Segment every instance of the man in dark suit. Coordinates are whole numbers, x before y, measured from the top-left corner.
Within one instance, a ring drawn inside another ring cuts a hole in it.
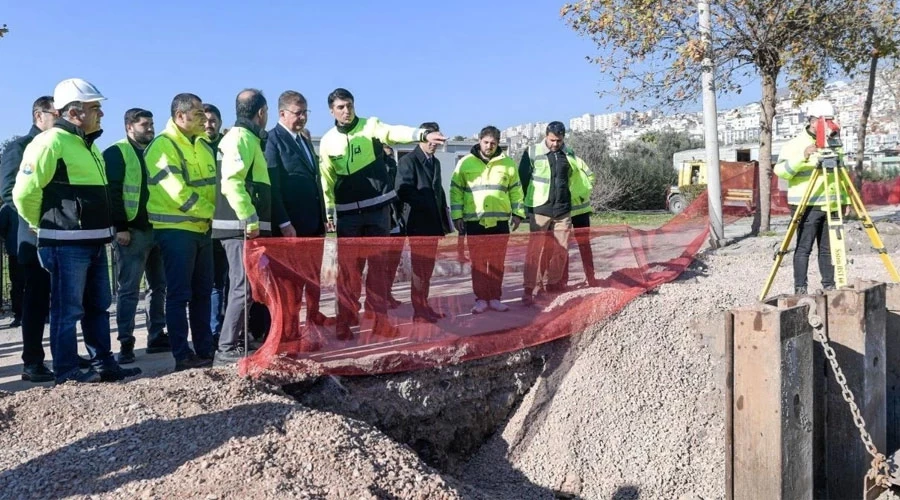
[[[49,313],[50,295],[50,274],[41,266],[37,253],[37,235],[29,229],[29,225],[19,217],[17,238],[18,248],[18,262],[22,266],[25,279],[22,318],[23,351],[22,358],[24,365],[22,380],[34,382],[46,382],[54,380],[54,374],[44,364],[45,354],[42,345],[45,321]],[[38,134],[53,127],[57,116],[52,97],[43,95],[34,102],[32,111],[33,125],[27,135],[18,138],[8,144],[0,157],[0,197],[9,208],[15,208],[12,193],[25,149]]]
[[[412,153],[406,155],[399,161],[397,180],[397,194],[404,204],[403,211],[406,232],[409,238],[413,276],[412,283],[412,301],[414,312],[414,321],[434,323],[445,316],[429,306],[428,299],[430,280],[434,269],[438,240],[453,230],[448,215],[447,199],[442,186],[441,169],[440,162],[434,155],[438,145],[434,143],[420,142]],[[419,127],[429,132],[439,132],[438,123],[426,122]]]
[[[319,311],[320,292],[320,281],[325,233],[335,231],[327,222],[318,158],[310,140],[302,134],[307,121],[309,111],[305,97],[297,91],[288,90],[281,94],[278,101],[279,121],[268,133],[265,154],[272,190],[273,236],[315,238],[304,241],[303,248],[298,250],[309,256],[306,268],[299,270],[303,276],[307,313],[307,324],[325,325],[333,324],[333,318],[327,317]]]

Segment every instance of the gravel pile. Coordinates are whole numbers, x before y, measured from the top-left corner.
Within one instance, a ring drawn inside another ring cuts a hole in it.
[[[639,498],[711,499],[724,497],[723,310],[753,303],[770,268],[778,237],[747,238],[716,252],[707,252],[677,281],[638,298],[617,315],[583,334],[553,344],[542,373],[508,420],[471,459],[448,476],[424,464],[409,447],[394,442],[367,423],[300,404],[273,387],[237,378],[231,370],[205,370],[111,385],[68,385],[53,389],[36,389],[0,397],[0,496],[12,498],[428,498],[481,498],[518,499],[571,497],[628,499]],[[886,280],[886,272],[875,254],[854,242],[853,277]],[[772,295],[792,290],[790,255],[773,288]],[[900,231],[887,230],[888,248],[898,249]],[[819,278],[812,278],[809,287],[816,290]],[[366,398],[379,393],[368,386]]]

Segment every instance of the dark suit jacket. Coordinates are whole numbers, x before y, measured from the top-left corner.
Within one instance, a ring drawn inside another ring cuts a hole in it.
[[[272,189],[272,199],[273,235],[280,235],[278,227],[287,222],[291,223],[299,236],[324,236],[326,215],[317,155],[311,142],[300,136],[307,146],[314,160],[311,164],[302,148],[283,126],[277,124],[268,133],[265,153]]]
[[[404,156],[399,162],[397,180],[397,190],[399,198],[404,204],[403,216],[405,221],[406,233],[410,236],[442,236],[451,232],[452,227],[448,217],[448,210],[446,196],[440,181],[440,163],[437,157],[433,158],[434,168],[427,168],[425,164],[426,155],[418,145],[413,152]]]
[[[12,193],[24,151],[36,135],[42,131],[33,125],[27,135],[18,137],[7,145],[0,158],[0,196],[4,204],[15,210],[12,197]],[[33,257],[37,243],[36,235],[30,231],[28,224],[19,217],[16,241],[13,245],[18,249],[17,253],[21,253],[23,245],[27,246],[26,252]],[[25,259],[19,258],[23,261],[29,260],[27,255]]]

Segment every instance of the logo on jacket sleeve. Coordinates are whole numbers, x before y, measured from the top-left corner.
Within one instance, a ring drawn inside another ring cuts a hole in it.
[[[31,175],[34,171],[34,164],[30,162],[24,164],[21,168],[22,173],[26,175]]]

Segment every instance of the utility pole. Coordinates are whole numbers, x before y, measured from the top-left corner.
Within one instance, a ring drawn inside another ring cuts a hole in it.
[[[722,214],[722,204],[717,122],[717,108],[714,78],[715,72],[712,50],[711,24],[708,0],[698,0],[699,31],[705,48],[702,63],[703,116],[705,141],[710,233],[710,247],[719,248],[725,244]]]

